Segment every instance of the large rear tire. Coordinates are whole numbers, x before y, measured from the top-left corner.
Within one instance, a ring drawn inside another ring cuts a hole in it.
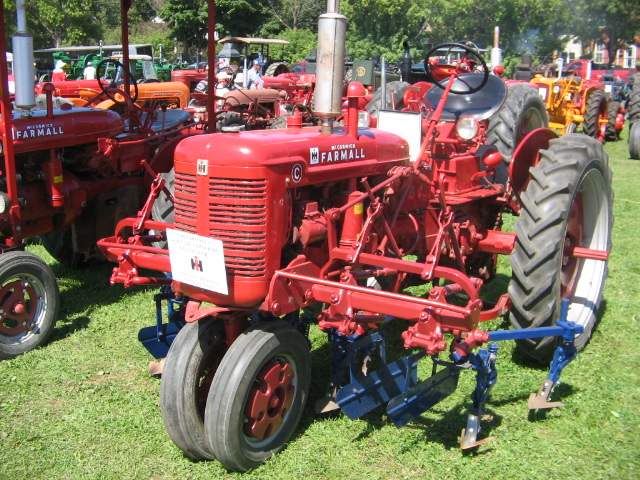
[[[610,251],[613,219],[612,206],[611,172],[608,166],[608,157],[600,143],[593,139],[575,134],[552,140],[548,150],[542,150],[540,163],[531,170],[531,180],[521,197],[523,206],[520,217],[515,227],[517,238],[515,247],[510,259],[512,271],[509,293],[513,306],[509,317],[514,328],[528,328],[554,325],[559,317],[562,299],[570,299],[568,319],[584,327],[584,332],[576,338],[576,349],[583,350],[592,335],[607,273],[607,262],[573,257],[566,251],[573,246]],[[520,341],[519,346],[524,353],[535,360],[546,363],[552,358],[556,343],[553,337]]]
[[[630,93],[627,108],[628,120],[631,127],[636,121],[640,120],[640,75],[635,75],[632,80],[633,80],[633,86]]]
[[[604,91],[600,90],[593,90],[588,96],[586,100],[586,106],[584,116],[583,129],[583,133],[601,142],[604,142],[608,121],[608,105],[606,96]]]
[[[163,421],[169,437],[189,457],[195,459],[213,459],[212,455],[208,449],[205,439],[204,422],[206,402],[213,378],[226,351],[226,344],[222,322],[214,319],[206,319],[188,324],[182,328],[174,340],[165,361],[160,388],[160,405]]]
[[[235,471],[247,471],[253,469],[284,448],[299,422],[307,397],[310,378],[310,365],[308,344],[304,336],[286,323],[276,320],[257,325],[244,332],[231,346],[221,363],[210,390],[206,408],[205,431],[208,444],[212,453],[227,469]],[[279,327],[274,328],[275,321]]]
[[[12,358],[27,352],[45,343],[53,331],[58,316],[59,302],[59,290],[55,275],[47,264],[37,256],[28,252],[15,251],[0,254],[0,312],[0,359]]]
[[[620,132],[618,118],[622,111],[622,105],[617,101],[610,101],[608,107],[608,121],[606,129],[606,133],[605,137],[606,141],[618,141],[620,138]]]
[[[386,109],[392,109],[399,110],[404,107],[404,94],[409,84],[402,81],[394,81],[386,84]],[[366,105],[365,110],[373,117],[377,119],[379,112],[382,108],[383,92],[381,87],[372,96],[370,102]]]
[[[631,127],[629,135],[629,154],[631,159],[640,160],[640,122],[636,121]]]
[[[494,183],[506,184],[508,177],[508,168],[507,164],[511,162],[511,158],[515,149],[528,133],[538,128],[548,127],[548,117],[544,103],[538,94],[536,89],[529,85],[523,84],[513,84],[508,89],[507,95],[504,105],[490,118],[486,136],[486,143],[497,147],[503,157],[504,162],[496,167]]]
[[[502,154],[505,161],[510,162],[514,150],[528,133],[538,128],[548,127],[548,117],[545,106],[536,89],[526,84],[514,84],[509,87],[505,103],[490,119],[486,135],[487,139],[486,143],[497,147]]]

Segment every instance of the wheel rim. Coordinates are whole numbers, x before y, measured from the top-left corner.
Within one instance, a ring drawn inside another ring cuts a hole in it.
[[[245,409],[245,421],[243,430],[248,443],[255,445],[266,442],[280,430],[284,423],[293,403],[297,389],[297,379],[294,366],[289,358],[281,357],[270,361],[263,367],[255,378],[254,385],[249,393]]]
[[[37,334],[45,319],[46,307],[46,294],[44,284],[37,278],[31,275],[23,274],[18,274],[7,279],[0,289],[0,343],[7,344],[23,343],[33,336]]]
[[[609,250],[608,233],[611,222],[609,205],[605,195],[606,187],[602,173],[596,169],[592,169],[584,176],[573,202],[569,214],[565,239],[565,248],[582,247],[598,250]],[[606,275],[606,262],[592,259],[582,259],[569,256],[566,249],[562,259],[561,282],[561,298],[570,300],[571,302],[567,320],[586,326],[595,311],[602,292]]]

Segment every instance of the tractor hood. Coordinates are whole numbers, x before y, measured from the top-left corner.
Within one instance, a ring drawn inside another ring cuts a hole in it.
[[[394,134],[381,131],[364,129],[359,131],[358,140],[343,131],[337,131],[332,135],[321,134],[318,127],[280,129],[195,136],[187,138],[178,145],[175,152],[175,163],[186,168],[176,168],[183,171],[193,170],[187,164],[198,162],[198,173],[204,168],[217,170],[219,176],[224,167],[267,167],[282,172],[283,168],[291,172],[287,181],[296,186],[343,179],[352,176],[364,176],[374,174],[386,174],[391,166],[409,163],[409,144]]]

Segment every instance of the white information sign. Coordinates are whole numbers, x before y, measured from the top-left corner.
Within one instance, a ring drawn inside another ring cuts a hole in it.
[[[171,229],[167,229],[168,246],[172,275],[175,280],[194,286],[222,294],[228,294],[228,289],[222,241],[216,239],[200,236],[190,233]]]

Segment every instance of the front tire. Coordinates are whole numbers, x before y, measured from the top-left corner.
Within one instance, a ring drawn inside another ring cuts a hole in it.
[[[308,344],[304,336],[286,323],[275,320],[256,325],[244,332],[231,346],[221,363],[210,390],[206,408],[205,431],[207,442],[212,453],[227,469],[235,471],[247,471],[253,469],[284,448],[299,422],[307,397],[310,378],[310,365]]]
[[[169,437],[189,457],[197,460],[214,458],[206,445],[204,427],[205,408],[209,391],[213,378],[226,351],[226,344],[222,322],[214,319],[204,319],[194,323],[188,324],[181,329],[171,345],[163,370],[160,391],[160,405],[163,421]]]
[[[560,313],[561,301],[566,298],[570,300],[568,319],[584,327],[584,332],[575,339],[577,350],[583,350],[593,333],[607,273],[607,262],[568,256],[564,249],[576,246],[609,251],[611,246],[611,232],[613,220],[612,207],[611,173],[608,164],[608,157],[599,141],[575,134],[552,140],[548,150],[542,150],[540,163],[531,170],[531,180],[521,198],[523,206],[520,218],[515,227],[517,237],[515,247],[510,259],[513,274],[508,290],[513,306],[509,317],[514,328],[525,328],[555,325]],[[527,356],[544,363],[551,360],[555,347],[555,337],[519,341],[519,347]]]
[[[50,268],[42,259],[28,252],[15,251],[0,254],[0,309],[3,313],[0,317],[0,359],[12,358],[27,352],[45,343],[53,330],[58,316],[59,302],[59,288],[54,274]]]

